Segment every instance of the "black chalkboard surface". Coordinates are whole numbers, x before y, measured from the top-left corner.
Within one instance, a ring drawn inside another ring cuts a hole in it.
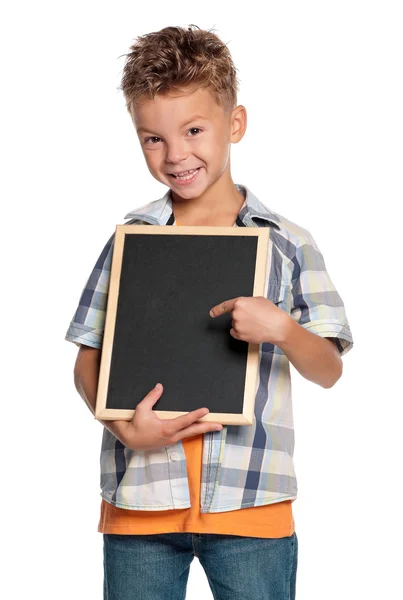
[[[235,339],[229,333],[231,326],[231,312],[212,319],[209,314],[210,309],[223,301],[241,296],[264,295],[269,233],[266,228],[254,228],[129,225],[117,225],[116,230],[95,417],[101,419],[131,419],[137,405],[159,381],[164,385],[164,392],[153,408],[160,418],[172,418],[204,406],[209,408],[209,414],[201,419],[229,424],[252,424],[258,369],[259,346]]]

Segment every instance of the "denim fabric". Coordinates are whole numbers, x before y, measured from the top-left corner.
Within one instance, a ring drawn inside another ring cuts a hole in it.
[[[298,549],[298,540],[295,532],[291,536],[280,538],[262,538],[215,534],[176,533],[141,535],[126,535],[104,534],[104,600],[185,600],[191,561],[197,556],[207,576],[214,600],[295,600],[295,595]]]

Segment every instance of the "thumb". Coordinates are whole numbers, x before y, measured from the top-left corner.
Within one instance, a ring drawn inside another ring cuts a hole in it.
[[[137,408],[142,408],[151,410],[155,404],[162,394],[163,388],[162,384],[158,383],[143,399],[137,406]]]

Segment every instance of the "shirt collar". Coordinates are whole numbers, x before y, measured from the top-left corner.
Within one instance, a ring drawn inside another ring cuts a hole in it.
[[[236,188],[242,193],[245,199],[243,204],[239,212],[239,217],[246,226],[250,226],[252,221],[259,225],[259,220],[264,220],[278,228],[280,227],[280,219],[278,215],[270,210],[260,202],[256,196],[245,186],[241,184],[235,184]],[[163,197],[139,208],[130,211],[124,218],[127,219],[137,219],[157,225],[166,225],[173,212],[172,207],[172,203],[171,190],[168,190]]]

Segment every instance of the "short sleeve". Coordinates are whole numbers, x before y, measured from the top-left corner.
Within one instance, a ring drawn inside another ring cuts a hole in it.
[[[292,283],[292,299],[291,316],[302,326],[313,333],[325,337],[333,338],[341,356],[347,353],[353,347],[353,340],[345,309],[343,302],[332,281],[326,269],[324,259],[315,241],[309,232],[305,230],[306,236],[296,250]]]
[[[99,257],[89,277],[81,294],[78,306],[71,321],[64,339],[72,342],[79,346],[82,344],[101,349],[103,338],[108,294],[113,250],[113,245],[115,234],[113,234],[106,244]]]

